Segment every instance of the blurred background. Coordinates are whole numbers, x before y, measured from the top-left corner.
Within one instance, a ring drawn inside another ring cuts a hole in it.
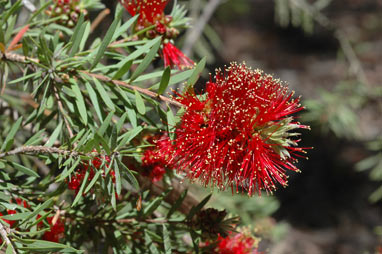
[[[299,116],[302,123],[311,125],[312,130],[302,134],[303,146],[315,148],[308,152],[309,160],[301,160],[299,167],[303,173],[290,173],[289,187],[277,191],[273,197],[265,193],[260,197],[232,196],[230,191],[216,193],[208,206],[227,209],[231,214],[241,215],[242,225],[252,228],[261,239],[260,251],[273,254],[364,254],[382,254],[382,0],[194,0],[176,2],[187,7],[192,26],[176,43],[192,60],[199,61],[203,56],[207,56],[208,67],[196,87],[202,93],[203,85],[215,68],[222,67],[232,61],[240,62],[244,61],[253,68],[259,68],[286,82],[298,95],[302,95],[302,103],[307,109]],[[201,198],[211,191],[196,185],[190,188]],[[117,1],[105,1],[105,5],[113,11]],[[169,13],[175,0],[168,5]]]

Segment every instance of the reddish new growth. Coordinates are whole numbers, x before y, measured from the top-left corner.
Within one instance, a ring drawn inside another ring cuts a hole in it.
[[[71,177],[70,181],[66,182],[68,183],[68,188],[77,192],[78,192],[81,185],[85,177],[86,172],[89,171],[88,181],[92,180],[95,174],[93,167],[98,170],[102,168],[101,167],[103,163],[103,161],[105,161],[105,165],[103,166],[109,167],[110,160],[110,156],[103,156],[99,157],[95,157],[92,161],[90,166],[87,162],[82,162],[79,167],[76,171]],[[115,184],[115,174],[114,170],[110,170],[109,173],[112,176],[112,180]],[[105,177],[105,170],[102,174],[103,177]]]
[[[140,14],[135,31],[147,30],[142,36],[152,39],[158,36],[162,36],[162,50],[160,54],[164,60],[165,66],[169,66],[172,68],[175,66],[179,69],[181,69],[194,66],[194,62],[186,56],[177,48],[173,44],[172,40],[179,35],[179,30],[172,26],[172,17],[164,14],[164,10],[169,0],[120,0],[121,3],[132,16]]]
[[[142,163],[143,175],[148,176],[151,180],[152,178],[152,182],[156,182],[161,180],[166,172],[166,161],[165,159],[159,151],[164,148],[163,147],[163,141],[158,137],[159,136],[149,137],[148,142],[151,144],[155,144],[155,146],[153,147],[148,148],[143,154],[142,159]]]
[[[50,225],[49,230],[44,232],[42,239],[47,241],[56,242],[58,243],[60,239],[64,237],[65,227],[64,223],[63,222],[59,217],[51,216],[52,217],[47,217],[46,219],[49,225]],[[43,223],[42,221],[38,223],[38,227],[42,228],[44,224]],[[39,214],[37,217],[37,219],[41,217]]]
[[[161,149],[167,156],[171,165],[186,173],[191,180],[199,180],[205,185],[214,185],[223,190],[228,184],[238,192],[240,187],[248,192],[250,196],[255,192],[260,194],[260,190],[272,191],[276,189],[275,182],[287,186],[287,179],[286,170],[300,171],[293,163],[297,161],[296,157],[301,157],[298,152],[305,153],[304,149],[297,147],[299,141],[292,138],[300,134],[291,131],[300,128],[310,128],[294,121],[293,114],[303,109],[299,103],[300,99],[292,99],[293,93],[279,81],[259,70],[251,70],[244,64],[233,63],[223,72],[218,70],[215,77],[216,81],[207,83],[206,89],[207,93],[203,96],[198,96],[190,92],[176,99],[184,105],[186,110],[176,131],[176,139],[172,141],[168,140],[166,149]]]
[[[238,233],[236,234],[231,234],[228,236],[224,238],[220,236],[219,236],[218,240],[218,244],[214,251],[214,253],[225,254],[257,254],[258,252],[256,247],[257,243],[257,239],[246,233]]]

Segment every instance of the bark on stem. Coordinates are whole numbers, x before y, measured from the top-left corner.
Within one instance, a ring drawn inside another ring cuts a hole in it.
[[[18,253],[15,247],[11,241],[8,236],[8,233],[5,226],[3,225],[1,221],[0,222],[0,233],[3,239],[7,245],[8,246],[10,245],[12,249],[12,253],[14,254],[18,254]]]

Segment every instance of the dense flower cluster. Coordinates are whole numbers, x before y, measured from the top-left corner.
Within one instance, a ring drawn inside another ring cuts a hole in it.
[[[259,241],[248,233],[242,232],[241,232],[236,234],[232,233],[228,236],[224,238],[224,237],[219,236],[218,241],[217,247],[215,248],[214,253],[219,254],[258,254],[257,247],[257,241]]]
[[[65,226],[63,222],[59,217],[55,218],[55,216],[50,216],[52,217],[47,217],[46,220],[50,226],[48,230],[44,232],[42,239],[48,241],[55,242],[59,242],[61,238],[64,238]],[[39,221],[38,227],[42,228],[44,224],[43,224],[42,220],[40,223]],[[38,215],[38,218],[40,218],[40,215]]]
[[[142,157],[142,174],[149,177],[152,181],[152,182],[156,182],[161,180],[166,172],[166,161],[165,159],[160,152],[163,148],[163,146],[162,148],[163,143],[160,136],[152,136],[147,139],[149,143],[154,145],[156,145],[145,150]]]
[[[300,128],[309,128],[294,121],[293,114],[303,109],[299,103],[299,98],[293,99],[293,93],[279,81],[259,70],[252,70],[244,64],[233,63],[223,72],[218,70],[215,77],[215,82],[208,82],[206,86],[206,94],[202,96],[189,92],[176,99],[183,104],[186,110],[175,132],[176,136],[175,140],[168,140],[166,149],[162,149],[172,166],[183,172],[192,180],[199,180],[205,185],[215,185],[219,188],[223,189],[228,185],[233,188],[245,190],[250,195],[261,190],[272,191],[276,189],[276,181],[285,187],[287,183],[286,170],[300,171],[293,163],[297,161],[298,153],[305,153],[304,148],[297,147],[299,140],[292,138],[300,134],[291,131]]]
[[[135,30],[140,31],[146,29],[145,33],[141,35],[147,38],[154,38],[158,36],[162,36],[162,48],[161,55],[164,60],[165,66],[171,66],[172,69],[175,66],[180,69],[194,66],[194,62],[186,56],[177,48],[173,44],[172,39],[176,38],[179,34],[179,30],[175,27],[172,26],[172,17],[164,14],[164,10],[169,0],[153,0],[149,1],[145,0],[120,0],[121,3],[132,16],[138,14],[140,15]]]
[[[30,207],[29,206],[26,201],[19,198],[16,198],[15,200],[17,204],[21,206],[22,205],[26,208]],[[8,223],[10,227],[14,227],[12,226],[17,222],[13,220],[1,219],[5,222]],[[9,215],[16,214],[17,212],[16,210],[8,209],[7,210],[7,215]],[[4,214],[0,212],[0,217],[4,216]],[[11,202],[12,204],[12,201]]]
[[[88,181],[92,180],[95,174],[93,167],[98,170],[102,168],[101,167],[103,163],[104,160],[105,162],[105,167],[108,168],[109,166],[110,161],[110,157],[108,156],[104,156],[100,157],[97,157],[93,159],[90,165],[86,162],[82,162],[79,167],[67,183],[68,183],[68,188],[77,192],[78,192],[81,185],[85,177],[86,172],[89,171]],[[109,173],[112,178],[112,180],[115,184],[115,174],[114,170],[110,170]],[[101,176],[105,177],[105,170]]]
[[[53,4],[49,6],[47,10],[45,12],[48,16],[53,17],[59,17],[61,18],[57,20],[57,23],[70,28],[74,27],[76,25],[81,13],[85,15],[86,17],[88,13],[86,9],[81,7],[80,2],[80,0],[53,0]]]

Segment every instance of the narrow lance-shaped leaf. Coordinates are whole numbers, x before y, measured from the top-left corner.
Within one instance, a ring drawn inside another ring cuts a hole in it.
[[[132,75],[130,79],[130,83],[131,82],[135,79],[150,65],[156,54],[161,44],[161,40],[158,40],[153,46],[150,50],[146,55],[142,61],[138,66],[135,71]]]
[[[168,66],[164,71],[161,79],[158,91],[159,96],[160,95],[164,93],[166,89],[169,84],[171,71],[171,68]]]
[[[121,18],[122,14],[122,9],[117,15],[113,22],[109,28],[105,36],[101,45],[100,46],[96,56],[91,66],[90,70],[94,68],[99,62],[105,51],[110,43],[112,39],[117,26]]]
[[[14,168],[27,175],[39,178],[40,176],[34,171],[26,167],[15,162],[11,162],[11,163]]]
[[[172,253],[171,249],[172,249],[170,237],[168,230],[165,224],[162,224],[163,230],[163,239],[165,254],[170,254]]]
[[[173,213],[180,207],[183,201],[187,195],[188,190],[187,189],[183,191],[180,196],[172,206],[168,212],[166,217],[169,218],[170,218]]]
[[[71,84],[72,84],[71,87],[72,90],[76,96],[76,104],[80,114],[82,120],[85,126],[88,122],[87,110],[83,96],[78,84],[74,81],[72,81]]]
[[[99,80],[94,78],[94,83],[96,86],[97,91],[100,93],[101,97],[101,98],[105,103],[107,106],[111,111],[115,111],[115,107],[113,102],[103,86]]]
[[[11,147],[13,145],[13,141],[16,134],[22,123],[23,118],[21,116],[13,125],[3,144],[1,148],[2,151],[8,151]]]
[[[99,104],[98,97],[96,93],[93,88],[89,82],[86,82],[85,85],[89,95],[91,101],[93,105],[95,111],[99,119],[102,120],[102,113],[101,108]]]
[[[60,122],[57,126],[55,130],[53,132],[49,139],[45,145],[46,147],[50,147],[53,146],[54,143],[57,139],[61,132],[63,123],[61,120]]]
[[[135,91],[136,105],[138,112],[142,115],[144,115],[146,112],[146,110],[144,102],[140,94],[136,89]]]
[[[52,197],[44,202],[44,203],[39,205],[31,214],[18,224],[21,225],[38,214],[45,209],[46,209],[52,206],[54,202],[53,199],[56,197]]]
[[[197,206],[192,207],[192,208],[189,213],[186,219],[189,220],[191,220],[196,213],[200,211],[209,200],[211,198],[212,194],[210,194],[202,200]]]
[[[188,81],[187,82],[187,88],[188,88],[194,85],[198,79],[200,75],[200,74],[204,69],[206,62],[206,57],[203,57],[200,61],[196,66]]]

